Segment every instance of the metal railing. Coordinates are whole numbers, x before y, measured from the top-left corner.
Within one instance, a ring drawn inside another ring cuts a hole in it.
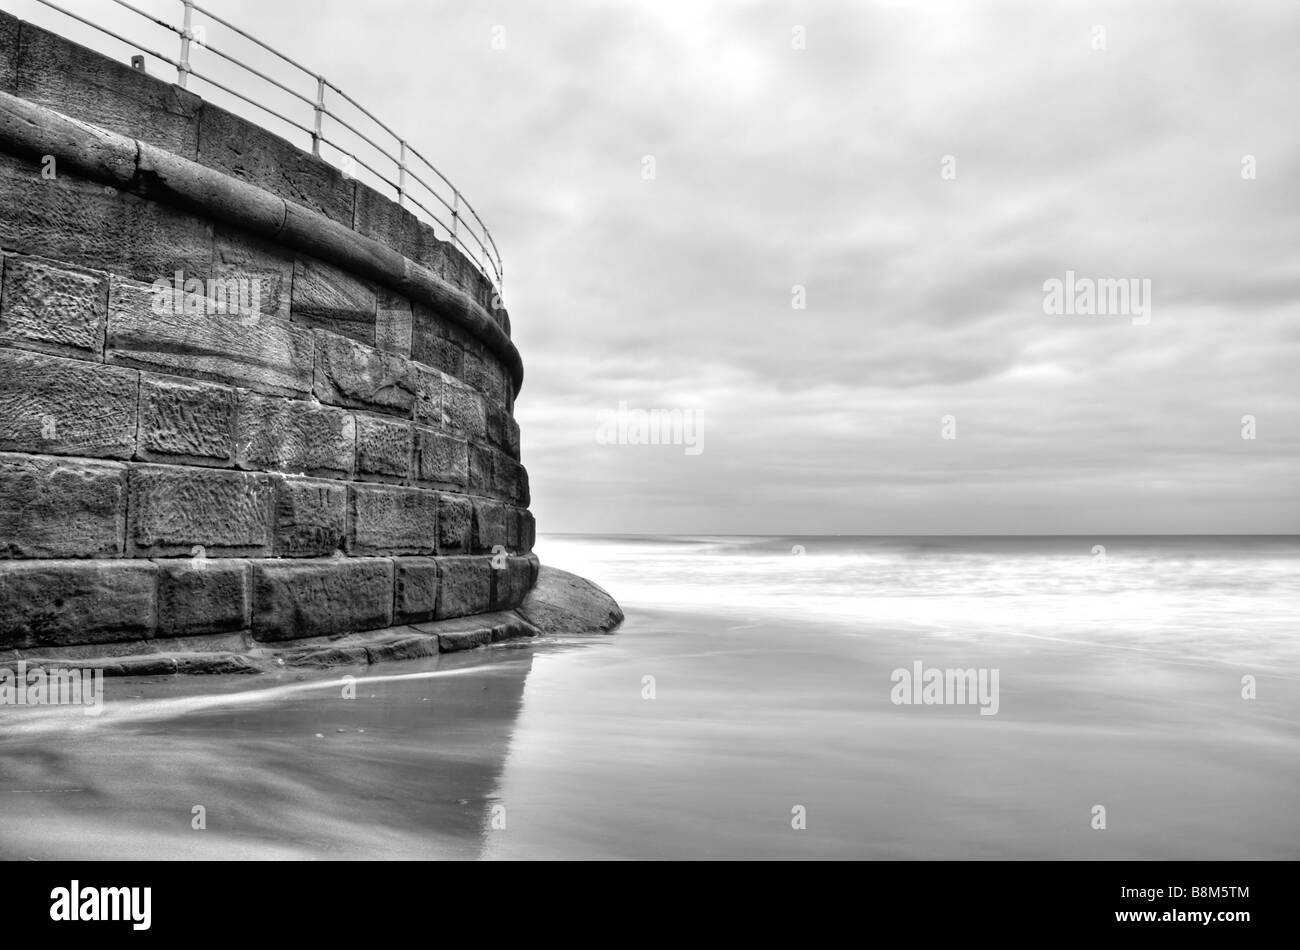
[[[334,163],[351,178],[359,165],[395,194],[398,205],[445,233],[496,287],[499,294],[503,289],[503,268],[501,256],[489,231],[475,210],[451,181],[408,142],[335,84],[192,0],[168,0],[181,5],[183,21],[179,27],[125,0],[111,1],[179,37],[179,59],[173,59],[163,53],[145,46],[50,0],[36,1],[176,69],[176,84],[185,89],[193,77],[260,110],[310,136],[312,154],[322,158],[322,144],[330,147],[342,160]],[[285,93],[295,106],[302,104],[310,109],[311,126],[279,112],[263,101],[194,68],[191,56],[195,46]],[[315,99],[289,86],[287,77],[283,80],[238,59],[234,54],[209,43],[207,24],[193,22],[195,12],[252,43],[315,83]],[[358,128],[359,118],[350,121],[332,109],[325,99],[329,91],[375,126],[376,136],[387,135],[393,142],[388,148]],[[349,133],[373,149],[376,165],[386,158],[393,165],[384,172],[355,154],[358,149],[325,134],[326,117],[338,125],[344,133],[330,133],[343,140]]]

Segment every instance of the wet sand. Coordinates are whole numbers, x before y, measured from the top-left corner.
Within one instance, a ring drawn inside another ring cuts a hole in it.
[[[739,609],[709,613],[628,608],[625,627],[613,636],[500,646],[430,660],[310,673],[107,681],[105,713],[90,719],[74,709],[0,709],[0,856],[7,858],[1008,858],[1297,858],[1300,849],[1300,689],[1292,673],[1261,674],[1257,701],[1240,698],[1240,670],[1225,664],[1040,639],[954,640],[822,621],[800,625]],[[964,665],[1001,668],[1000,710],[983,718],[973,706],[898,707],[889,701],[891,671],[920,659],[948,666],[956,655]],[[342,674],[357,674],[356,699],[343,699]],[[1105,831],[1089,827],[1096,803],[1108,810]],[[206,808],[206,831],[191,828],[194,805]],[[806,830],[792,829],[793,807],[806,808]]]

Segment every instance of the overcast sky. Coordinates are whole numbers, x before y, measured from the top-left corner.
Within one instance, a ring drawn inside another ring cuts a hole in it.
[[[1300,526],[1300,130],[1300,6],[1290,2],[1200,3],[702,3],[563,0],[479,3],[206,1],[216,10],[321,71],[408,136],[460,186],[488,222],[506,261],[506,301],[527,374],[517,409],[540,531],[719,533],[962,533],[1295,532]],[[1044,281],[1077,277],[1151,280],[1151,319],[1044,312]],[[698,413],[702,447],[599,444],[598,422],[623,401],[632,409],[686,408]],[[1242,439],[1243,415],[1255,416],[1256,439]],[[955,417],[956,439],[941,438],[944,415]],[[795,285],[806,288],[806,309],[793,308]],[[1243,178],[1243,157],[1254,156],[1255,179]],[[5,0],[5,7],[26,16],[32,4]]]

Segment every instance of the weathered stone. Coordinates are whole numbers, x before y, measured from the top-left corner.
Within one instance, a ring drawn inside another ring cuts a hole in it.
[[[479,443],[471,442],[468,447],[468,478],[467,483],[469,491],[476,494],[489,494],[493,488],[493,475],[492,470],[494,453],[490,448]]]
[[[469,553],[472,543],[473,503],[467,496],[454,494],[440,493],[438,497],[438,554]]]
[[[293,320],[313,328],[330,331],[371,346],[376,344],[377,295],[375,286],[331,265],[312,258],[300,256],[295,260],[292,290],[291,316]]]
[[[623,621],[625,615],[611,596],[597,585],[569,572],[542,566],[535,584],[519,608],[519,614],[545,634],[609,633]]]
[[[439,635],[440,652],[460,652],[487,645],[493,642],[493,631],[491,627],[481,626],[472,629],[448,631]]]
[[[219,224],[215,227],[213,276],[219,278],[232,278],[251,281],[257,290],[258,312],[287,321],[290,315],[290,301],[294,270],[294,256],[286,248],[273,242]]]
[[[495,357],[489,354],[485,358],[485,375],[484,379],[485,391],[488,401],[493,404],[506,407],[510,402],[508,393],[513,389],[513,385],[502,363]]]
[[[414,470],[412,474],[418,482],[427,486],[465,488],[468,478],[468,446],[464,440],[441,432],[418,426],[414,428]]]
[[[463,432],[467,438],[481,440],[486,439],[487,429],[485,404],[482,396],[455,380],[446,380],[443,391],[443,427]]]
[[[451,336],[446,326],[427,306],[418,303],[413,306],[411,353],[413,359],[455,377],[462,377],[464,372],[464,353],[462,348]]]
[[[498,448],[504,448],[505,442],[505,423],[507,414],[504,408],[489,402],[485,406],[487,438],[489,444]]]
[[[266,315],[242,317],[224,315],[201,317],[175,311],[163,301],[155,308],[155,294],[150,286],[112,278],[106,356],[108,362],[194,378],[244,386],[263,393],[302,396],[312,389],[313,341],[310,331]]]
[[[440,651],[438,636],[420,635],[413,635],[398,639],[366,646],[367,655],[371,664],[382,662],[415,659],[436,656]]]
[[[200,162],[308,208],[350,228],[353,221],[354,182],[324,160],[304,152],[278,136],[209,103],[204,103],[200,123],[198,142],[198,158]]]
[[[368,665],[370,661],[366,646],[359,645],[344,647],[312,647],[302,650],[281,653],[280,657],[288,666],[318,668],[323,669],[340,666],[357,665]]]
[[[444,374],[417,363],[408,364],[414,396],[412,415],[417,422],[438,426],[442,426],[442,403],[444,384]]]
[[[190,277],[207,278],[212,264],[212,224],[185,211],[63,173],[53,180],[42,179],[40,163],[0,153],[0,195],[4,195],[5,214],[0,214],[0,246],[28,254],[90,267],[148,283],[171,276],[178,267]]]
[[[511,501],[518,502],[521,494],[522,466],[517,462],[500,452],[493,452],[491,484],[492,493],[500,497]]]
[[[120,675],[129,676],[148,676],[173,675],[177,673],[179,668],[177,658],[170,656],[142,656],[123,658],[119,663]]]
[[[269,475],[190,467],[131,465],[130,479],[128,539],[136,556],[166,556],[192,553],[196,546],[204,548],[208,556],[234,557],[270,554],[272,534],[270,526],[273,485]]]
[[[37,258],[5,255],[3,270],[3,289],[0,295],[0,344],[78,358],[101,360],[107,311],[108,281],[105,274],[70,265],[60,265]]]
[[[379,293],[375,329],[375,344],[378,349],[407,359],[411,357],[412,335],[412,306],[410,300],[381,287]]]
[[[293,477],[276,477],[274,552],[277,556],[301,557],[330,555],[344,547],[347,530],[347,485],[343,483]]]
[[[403,481],[409,476],[412,447],[412,437],[410,423],[359,414],[356,418],[356,436],[357,448],[356,471],[359,479]]]
[[[522,507],[528,507],[531,503],[530,483],[526,467],[521,465],[515,470],[516,484],[516,492],[512,500]]]
[[[354,467],[356,427],[353,415],[343,410],[309,401],[261,396],[241,389],[238,394],[236,429],[237,462],[240,468],[343,478],[351,477]]]
[[[498,546],[506,547],[508,539],[506,524],[507,505],[497,502],[478,500],[473,503],[474,517],[473,541],[472,546],[477,553],[490,553]]]
[[[472,346],[465,349],[464,360],[464,370],[462,378],[467,385],[481,395],[487,396],[486,368],[481,355],[477,346]]]
[[[435,558],[401,557],[394,559],[395,579],[395,618],[402,623],[430,620],[435,616],[439,585],[439,571],[438,562]]]
[[[505,375],[503,369],[495,358],[480,351],[476,343],[473,348],[465,348],[463,380],[473,389],[485,397],[490,405],[504,406],[506,401],[505,392]]]
[[[228,466],[234,463],[235,392],[232,388],[171,377],[158,377],[145,373],[140,380],[140,420],[137,459],[199,465]]]
[[[431,491],[387,485],[353,484],[349,490],[348,554],[387,554],[394,555],[433,554],[436,549],[437,494]]]
[[[170,83],[156,80],[120,61],[97,53],[27,22],[22,27],[20,61],[17,82],[18,95],[75,118],[157,145],[185,158],[195,159],[198,129],[199,97]]]
[[[525,553],[530,551],[534,548],[536,535],[535,524],[535,519],[532,513],[525,509],[521,509],[519,533],[519,543],[518,550]]]
[[[0,453],[0,558],[76,558],[121,555],[125,525],[126,469],[121,463],[95,462]]]
[[[0,647],[25,648],[144,639],[152,636],[155,628],[156,565],[147,561],[73,561],[43,560],[0,562]]]
[[[139,373],[87,362],[10,349],[0,348],[0,450],[127,459],[135,451],[138,383]]]
[[[15,17],[0,10],[0,91],[12,93],[16,92],[20,21]]]
[[[440,575],[439,596],[435,616],[439,619],[460,617],[488,612],[491,608],[492,592],[491,559],[486,557],[446,557],[439,559]]]
[[[365,236],[374,239],[405,255],[410,234],[414,227],[416,220],[412,213],[365,184],[357,182],[352,229]]]
[[[391,560],[379,558],[331,558],[305,561],[258,560],[253,562],[253,606],[252,629],[255,639],[276,641],[384,628],[392,625],[393,599],[393,569]]]
[[[181,637],[238,631],[248,629],[250,616],[248,562],[241,559],[182,558],[157,561],[158,571],[157,634],[161,637]]]
[[[505,559],[504,568],[493,570],[493,610],[511,609],[517,607],[522,603],[531,586],[531,565],[525,557],[510,556]]]
[[[521,532],[520,509],[507,506],[504,515],[506,535],[506,548],[511,551],[518,551],[520,547]]]
[[[329,404],[409,416],[415,397],[407,361],[338,335],[316,330],[316,372],[314,393],[318,399]]]
[[[514,613],[507,612],[497,615],[503,618],[491,626],[492,643],[539,636],[540,631]]]
[[[177,673],[196,675],[240,675],[258,674],[262,671],[247,658],[236,654],[184,654],[174,657]]]
[[[505,421],[505,433],[504,446],[508,454],[515,460],[519,460],[521,455],[520,428],[513,416],[507,413]]]

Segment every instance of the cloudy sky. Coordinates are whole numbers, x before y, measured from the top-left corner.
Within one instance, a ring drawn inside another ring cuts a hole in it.
[[[406,134],[463,189],[490,225],[506,262],[506,301],[528,374],[517,408],[542,532],[791,533],[1101,533],[1294,532],[1300,528],[1300,133],[1300,7],[1288,2],[1209,3],[895,2],[717,3],[508,0],[494,3],[207,0],[212,8],[315,67]],[[1150,318],[1044,313],[1044,281],[1077,278],[1150,280]],[[631,409],[690,409],[703,433],[697,455],[678,445],[600,445],[597,424],[623,402]],[[34,3],[5,0],[5,8],[27,17]],[[1255,439],[1242,439],[1245,415],[1254,416]]]

